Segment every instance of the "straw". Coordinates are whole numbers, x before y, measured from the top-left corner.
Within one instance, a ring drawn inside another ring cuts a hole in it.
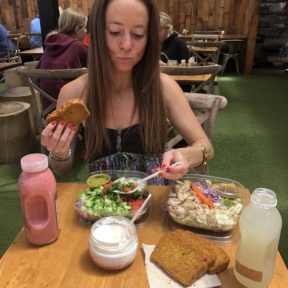
[[[124,243],[126,239],[126,235],[128,231],[128,230],[130,227],[135,221],[141,213],[145,207],[151,197],[151,194],[149,194],[147,198],[145,200],[141,206],[135,214],[133,218],[130,221],[126,227],[123,234],[123,238],[119,244],[123,244],[123,241]]]

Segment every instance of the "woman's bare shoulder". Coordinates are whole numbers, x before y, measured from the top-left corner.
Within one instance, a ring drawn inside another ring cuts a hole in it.
[[[62,105],[65,102],[71,99],[76,98],[82,98],[86,103],[87,93],[88,76],[89,75],[85,74],[75,79],[65,85],[64,85],[60,91],[57,104],[57,107]]]
[[[161,83],[163,91],[163,94],[165,99],[168,104],[172,102],[173,104],[181,99],[185,98],[185,96],[182,90],[176,81],[170,76],[164,73],[161,73],[160,76]]]

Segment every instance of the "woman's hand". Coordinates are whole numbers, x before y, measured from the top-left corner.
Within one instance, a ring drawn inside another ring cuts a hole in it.
[[[181,149],[173,149],[169,151],[164,153],[163,158],[162,167],[157,169],[159,172],[159,169],[167,169],[162,171],[160,175],[164,178],[171,179],[178,179],[180,178],[188,172],[189,164],[187,161],[185,156]],[[182,163],[178,165],[173,167],[169,166],[177,162],[179,161]]]
[[[166,63],[161,60],[159,60],[159,65],[162,66],[167,66],[167,63]]]
[[[60,158],[64,158],[67,156],[69,149],[71,145],[71,142],[77,130],[76,126],[75,128],[71,123],[68,124],[66,128],[65,127],[65,121],[63,120],[56,126],[56,121],[53,121],[47,125],[41,134],[41,145],[45,146],[49,152],[51,152],[56,156]]]

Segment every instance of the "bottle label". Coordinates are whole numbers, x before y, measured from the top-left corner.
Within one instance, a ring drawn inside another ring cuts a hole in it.
[[[241,275],[246,278],[252,280],[256,282],[261,282],[263,277],[263,273],[264,272],[251,269],[246,266],[242,264],[237,260],[236,261],[235,270]]]

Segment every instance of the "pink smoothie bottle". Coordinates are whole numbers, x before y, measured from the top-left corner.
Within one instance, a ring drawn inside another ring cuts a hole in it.
[[[58,226],[57,211],[57,200],[56,181],[52,172],[48,167],[48,159],[47,155],[35,153],[24,156],[21,160],[21,166],[22,170],[18,182],[20,193],[24,226],[26,235],[29,242],[36,245],[42,245],[50,243],[56,240],[60,234],[60,230]]]

